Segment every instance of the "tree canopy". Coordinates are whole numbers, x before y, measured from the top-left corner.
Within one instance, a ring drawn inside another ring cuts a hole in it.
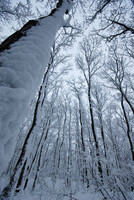
[[[134,50],[134,26],[133,22],[134,16],[134,0],[60,0],[59,1],[53,0],[46,1],[40,0],[30,0],[24,1],[16,0],[14,4],[9,0],[0,0],[0,13],[1,23],[0,25],[3,30],[1,37],[4,33],[4,26],[14,23],[15,32],[1,43],[0,48],[0,140],[1,138],[0,147],[1,199],[17,200],[18,199],[41,199],[45,198],[54,200],[59,199],[64,200],[68,199],[83,200],[92,198],[91,191],[95,193],[93,199],[131,200],[133,198],[134,182],[134,88],[134,72],[133,68]],[[88,195],[84,197],[82,194],[83,190]]]

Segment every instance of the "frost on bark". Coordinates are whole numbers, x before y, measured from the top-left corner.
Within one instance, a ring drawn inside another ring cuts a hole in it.
[[[50,48],[54,41],[56,34],[60,27],[64,25],[64,21],[63,17],[66,12],[70,7],[70,2],[65,0],[60,0],[57,4],[57,8],[53,10],[47,17],[43,17],[37,20],[31,20],[18,31],[11,36],[2,43],[0,47],[1,54],[0,55],[0,164],[0,175],[6,169],[10,160],[14,150],[16,137],[19,127],[22,123],[27,113],[28,108],[31,100],[35,95],[36,91],[39,87],[45,67],[48,63],[50,54]]]

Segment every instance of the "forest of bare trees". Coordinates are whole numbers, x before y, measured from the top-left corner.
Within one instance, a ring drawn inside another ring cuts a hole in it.
[[[51,200],[87,200],[75,195],[80,192],[87,193],[91,191],[99,194],[102,200],[133,200],[134,196],[134,64],[134,19],[134,0],[116,0],[76,1],[69,0],[49,1],[36,1],[28,0],[24,3],[17,4],[13,7],[11,2],[0,0],[0,18],[2,22],[1,27],[6,23],[10,23],[10,16],[16,23],[25,25],[2,43],[0,49],[1,53],[0,58],[0,134],[1,145],[0,150],[0,177],[1,189],[0,200],[7,200],[42,199]],[[42,14],[39,8],[33,12],[32,5],[39,3],[46,9]],[[32,20],[33,16],[39,19]],[[44,31],[41,35],[40,31]]]

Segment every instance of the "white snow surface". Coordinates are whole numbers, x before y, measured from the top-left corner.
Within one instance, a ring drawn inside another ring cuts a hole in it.
[[[62,7],[54,15],[40,20],[38,25],[29,29],[26,37],[23,37],[13,44],[12,44],[10,49],[5,51],[1,53],[0,58],[0,113],[0,175],[6,169],[13,153],[18,132],[19,128],[28,112],[30,103],[36,92],[39,87],[43,74],[47,65],[49,61],[49,54],[51,46],[55,38],[56,33],[61,26],[62,26],[64,22],[63,17],[68,5],[67,1],[65,0]]]
[[[40,184],[36,184],[36,188],[33,190],[32,191],[29,184],[29,186],[26,190],[22,190],[16,195],[14,195],[14,193],[11,195],[9,200],[50,200],[103,200],[103,199],[102,195],[94,190],[94,187],[90,186],[91,187],[87,189],[89,190],[82,189],[80,185],[79,192],[75,182],[72,182],[70,190],[69,188],[66,188],[64,180],[60,179],[57,179],[55,183],[53,183],[51,178],[45,177],[44,177],[43,184],[39,183]],[[32,186],[33,180],[30,179]],[[45,179],[45,183],[44,181]],[[71,194],[72,192],[72,196]]]
[[[23,188],[20,192],[15,195],[13,190],[11,194],[9,200],[53,200],[104,200],[104,198],[101,193],[96,190],[92,184],[88,189],[86,187],[85,189],[80,185],[78,186],[76,182],[72,182],[70,187],[67,188],[64,180],[62,179],[57,179],[56,182],[53,182],[51,178],[44,176],[41,176],[37,183],[36,181],[36,186],[34,190],[31,189],[34,180],[31,178],[28,186],[24,191]],[[134,200],[134,192],[126,192],[127,196],[129,197],[128,200]],[[111,198],[113,194],[111,192]]]
[[[77,194],[73,196],[72,200],[74,199],[75,200],[103,200],[102,196],[98,193],[84,192],[86,193],[82,192],[78,192]],[[71,198],[68,197],[66,197],[62,200],[68,200]]]
[[[29,193],[30,194],[23,193],[23,194],[21,193],[17,196],[10,200],[25,200],[23,199],[32,200],[40,200],[38,199],[43,200],[71,200],[70,196],[69,195],[64,197],[62,195],[60,196],[59,194],[59,198],[55,193],[55,195],[53,194],[49,195],[51,194],[48,195],[46,192],[46,195],[39,194],[35,195],[34,196]],[[72,200],[103,200],[102,196],[98,193],[83,192],[79,192],[75,195],[72,195]]]

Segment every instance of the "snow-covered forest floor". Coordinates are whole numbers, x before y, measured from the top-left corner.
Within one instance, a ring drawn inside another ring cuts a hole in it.
[[[67,200],[103,200],[102,195],[97,192],[97,191],[95,192],[93,188],[89,188],[91,189],[87,191],[82,190],[82,187],[79,192],[78,192],[74,190],[73,192],[73,186],[70,192],[69,189],[65,188],[64,183],[61,181],[57,181],[55,187],[50,179],[47,179],[45,185],[44,189],[42,191],[40,187],[35,190],[34,192],[26,191],[21,193],[21,191],[16,197],[14,196],[10,199],[13,200],[22,200],[26,199],[31,200]],[[76,186],[76,182],[74,185]],[[78,188],[77,189],[78,191]]]
[[[91,186],[90,189],[84,190],[81,186],[81,188],[76,187],[76,185],[77,183],[72,184],[73,186],[69,189],[65,188],[64,182],[59,180],[54,186],[53,182],[49,179],[51,178],[46,178],[45,184],[42,189],[39,185],[39,187],[37,187],[35,191],[26,190],[21,192],[16,196],[11,197],[10,200],[104,200],[104,197],[98,190]],[[133,200],[134,200],[134,192],[131,192],[126,195],[128,195],[128,199]],[[111,193],[111,197],[110,199],[112,200],[112,191]]]

